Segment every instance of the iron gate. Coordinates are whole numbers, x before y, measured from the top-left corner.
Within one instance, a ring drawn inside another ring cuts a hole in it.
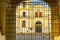
[[[51,40],[51,9],[50,9],[50,6],[46,2],[43,2],[43,1],[38,1],[38,0],[29,0],[29,1],[23,1],[19,3],[18,6],[16,6],[16,40]],[[24,22],[26,23],[24,24]],[[25,21],[23,22],[23,21]],[[25,26],[24,26],[25,25]]]

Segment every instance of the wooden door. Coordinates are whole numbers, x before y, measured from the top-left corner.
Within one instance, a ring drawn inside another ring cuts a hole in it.
[[[26,27],[26,21],[22,21],[22,27]]]

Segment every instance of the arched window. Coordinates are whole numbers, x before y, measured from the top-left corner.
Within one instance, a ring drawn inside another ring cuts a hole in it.
[[[24,11],[23,13],[23,17],[27,16],[26,15]]]
[[[35,12],[35,17],[38,17],[38,12]]]
[[[39,17],[42,17],[42,12],[39,12]]]
[[[35,17],[42,17],[42,12],[35,12]]]

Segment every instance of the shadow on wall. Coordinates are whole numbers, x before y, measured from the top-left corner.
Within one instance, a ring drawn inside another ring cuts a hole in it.
[[[5,31],[6,21],[6,0],[0,0],[0,29],[1,35],[5,35]]]
[[[0,25],[0,32],[2,35],[2,27]]]

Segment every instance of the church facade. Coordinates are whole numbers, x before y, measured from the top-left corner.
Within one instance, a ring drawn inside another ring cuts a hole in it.
[[[51,12],[50,8],[44,7],[46,6],[40,5],[38,2],[36,5],[32,6],[30,5],[31,3],[30,2],[32,1],[28,0],[30,1],[22,2],[16,7],[16,33],[18,34],[22,34],[20,33],[25,34],[31,34],[32,33],[33,34],[38,33],[42,33],[47,34],[51,33]]]

